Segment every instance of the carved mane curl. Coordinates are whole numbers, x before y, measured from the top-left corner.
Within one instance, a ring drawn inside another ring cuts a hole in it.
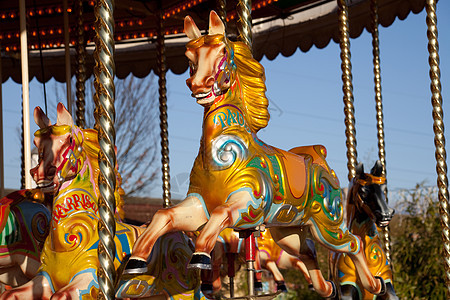
[[[237,76],[239,76],[242,89],[244,95],[243,100],[244,109],[247,116],[247,120],[252,131],[256,133],[261,129],[267,127],[270,116],[268,109],[268,100],[265,94],[266,89],[264,68],[258,61],[254,59],[250,50],[247,45],[242,42],[232,42],[228,41],[234,51],[234,61],[237,67]]]
[[[81,129],[83,133],[84,137],[83,146],[86,153],[87,158],[91,164],[93,175],[94,180],[97,180],[98,176],[100,172],[98,161],[98,155],[100,150],[100,146],[98,140],[98,132],[93,129]],[[115,166],[114,170],[116,177],[116,187],[114,193],[115,200],[116,206],[116,211],[119,215],[122,220],[124,217],[123,204],[122,195],[125,193],[121,187],[121,177],[118,171],[117,166]],[[96,191],[99,195],[98,187],[96,187],[97,191]]]

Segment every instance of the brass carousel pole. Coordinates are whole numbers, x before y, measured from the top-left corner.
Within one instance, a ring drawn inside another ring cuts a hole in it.
[[[225,27],[225,32],[226,34],[227,23],[226,16],[227,18],[226,4],[226,0],[216,0],[217,8],[218,12],[217,10],[218,15],[222,21]]]
[[[345,122],[346,128],[345,132],[346,136],[347,154],[348,179],[350,180],[355,177],[356,173],[357,156],[356,145],[357,145],[356,138],[355,119],[354,115],[352,75],[352,67],[350,59],[351,58],[349,37],[348,10],[346,0],[338,0],[339,14],[340,40],[341,58],[342,62],[341,63],[343,86],[344,98],[343,96],[344,106]]]
[[[385,147],[384,132],[383,109],[382,102],[381,83],[380,60],[379,42],[378,19],[378,0],[371,0],[372,31],[373,60],[374,72],[375,93],[376,111],[377,127],[378,149],[378,153],[379,159],[383,167],[382,175],[386,178],[386,170]],[[380,232],[387,258],[387,259],[392,266],[390,248],[390,240],[389,227],[384,227]],[[387,189],[386,191],[386,202],[388,202]]]
[[[98,253],[100,265],[98,271],[98,279],[100,289],[98,299],[114,299],[114,284],[116,276],[113,262],[116,251],[114,242],[115,230],[115,200],[114,193],[116,185],[116,178],[114,170],[116,163],[116,158],[114,149],[115,141],[115,131],[114,127],[115,115],[114,103],[115,97],[114,76],[115,78],[115,66],[113,57],[114,53],[114,20],[113,16],[114,0],[97,0],[95,7],[95,14],[96,18],[95,25],[96,30],[94,58],[96,63],[94,68],[95,82],[95,91],[94,100],[96,108],[95,119],[98,130],[98,138],[100,146],[100,150],[98,158],[100,173],[98,179],[99,190],[100,194],[99,199],[99,212],[101,219],[98,224],[99,240]]]
[[[86,79],[85,70],[85,56],[86,58],[84,39],[83,14],[83,0],[78,0],[76,10],[77,8],[77,37],[76,60],[76,109],[76,125],[81,128],[86,128],[85,117],[85,83]]]
[[[449,208],[449,202],[448,183],[446,157],[444,129],[441,88],[440,75],[440,67],[439,69],[440,60],[438,50],[439,50],[437,25],[436,6],[437,0],[426,0],[426,6],[427,18],[426,16],[428,43],[430,73],[429,71],[431,82],[430,87],[432,95],[431,99],[433,110],[432,114],[434,122],[433,127],[435,135],[434,141],[436,149],[435,153],[436,161],[438,196],[440,205],[441,223],[443,231],[442,235],[444,246],[443,256],[446,276],[445,280],[447,289],[447,299],[450,299],[450,231]]]
[[[246,44],[252,52],[252,20],[251,15],[252,7],[251,0],[239,0],[237,5],[237,9],[238,19],[237,24],[239,39]],[[254,286],[255,278],[254,280],[255,275],[254,260],[249,253],[246,253],[247,261],[247,272],[248,296],[250,297],[255,295],[255,290]],[[244,232],[245,238],[246,252],[250,250],[249,245],[253,245],[255,241],[255,237],[254,237],[252,232]]]
[[[246,43],[252,51],[252,20],[251,16],[252,6],[251,0],[239,0],[237,7],[238,20],[237,23],[239,38],[242,42]]]
[[[166,208],[171,206],[170,181],[169,152],[168,127],[167,108],[166,69],[165,44],[162,3],[159,0],[158,25],[157,50],[159,85],[159,100],[160,118],[161,154],[162,156],[161,161],[162,165],[163,197],[163,207]]]

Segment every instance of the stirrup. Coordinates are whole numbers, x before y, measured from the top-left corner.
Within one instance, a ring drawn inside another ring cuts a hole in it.
[[[381,284],[381,289],[379,293],[378,292],[377,296],[381,296],[386,294],[387,288],[386,289],[386,284],[383,278],[379,276],[375,276],[375,278],[380,280]]]

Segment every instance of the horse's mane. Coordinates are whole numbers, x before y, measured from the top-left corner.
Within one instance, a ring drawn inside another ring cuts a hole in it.
[[[243,99],[244,109],[248,119],[250,129],[255,133],[267,126],[270,116],[268,109],[268,100],[265,94],[266,89],[264,68],[258,61],[254,59],[250,50],[246,44],[242,42],[232,42],[228,41],[234,52],[234,62],[237,67],[237,75],[239,76],[244,96]]]
[[[94,180],[97,180],[98,176],[100,172],[98,161],[98,155],[100,150],[100,146],[98,140],[98,132],[93,129],[80,129],[83,133],[84,137],[83,146],[86,153],[87,158],[91,164],[93,175]],[[116,206],[116,210],[122,220],[124,217],[123,204],[122,195],[125,193],[121,187],[121,182],[122,180],[116,164],[114,170],[116,177],[116,185],[114,193]],[[97,189],[97,195],[99,192]],[[95,188],[98,189],[98,187]]]

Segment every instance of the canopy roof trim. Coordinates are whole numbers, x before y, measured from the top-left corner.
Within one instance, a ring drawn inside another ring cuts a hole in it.
[[[280,53],[285,56],[290,56],[299,48],[306,53],[313,45],[319,48],[326,47],[332,38],[337,43],[339,39],[338,12],[336,1],[332,0],[253,0],[253,49],[255,58],[259,60],[264,56],[272,60]],[[157,69],[156,44],[157,1],[117,0],[115,12],[115,37],[116,43],[115,54],[116,74],[118,78],[124,78],[130,74],[142,78]],[[52,0],[41,0],[39,5],[51,8],[52,14],[48,14],[49,10],[39,12],[39,8],[27,9],[30,46],[29,57],[29,69],[30,79],[35,77],[41,82],[54,78],[60,82],[65,82],[64,49],[60,42],[50,38],[49,24],[57,24],[55,19],[63,19],[58,8],[62,6],[62,1]],[[163,8],[166,39],[166,61],[169,69],[176,74],[180,74],[187,70],[188,64],[184,55],[187,39],[182,32],[183,17],[189,14],[194,18],[200,29],[206,29],[210,10],[215,8],[216,0],[189,0],[181,1],[172,0],[164,2]],[[15,1],[2,1],[0,5],[0,47],[2,47],[2,81],[12,78],[16,82],[21,83],[20,55],[12,47],[16,30],[13,24],[18,23],[17,15],[11,12],[19,10]],[[397,18],[404,20],[411,12],[418,13],[425,7],[425,0],[378,0],[379,23],[386,28]],[[361,35],[364,29],[370,31],[371,22],[370,13],[370,0],[349,0],[350,37],[355,38]],[[85,41],[87,41],[86,76],[91,76],[93,71],[94,31],[93,1],[84,2]],[[235,3],[228,1],[227,12],[229,38],[236,37],[236,16]],[[39,53],[36,46],[38,30],[42,35],[42,44],[47,45],[43,50],[43,57],[45,72],[45,79],[42,75]],[[76,17],[73,12],[74,3],[69,0],[70,13],[71,39],[74,44],[76,39],[72,34],[75,30]],[[39,16],[39,31],[34,25],[30,14]],[[62,39],[63,35],[59,33],[58,26],[53,26],[53,35]],[[71,46],[71,64],[75,66],[75,47]],[[27,5],[31,5],[32,1],[27,0]],[[73,75],[76,68],[71,67]],[[11,48],[6,52],[6,45]],[[10,40],[6,37],[10,33]]]

